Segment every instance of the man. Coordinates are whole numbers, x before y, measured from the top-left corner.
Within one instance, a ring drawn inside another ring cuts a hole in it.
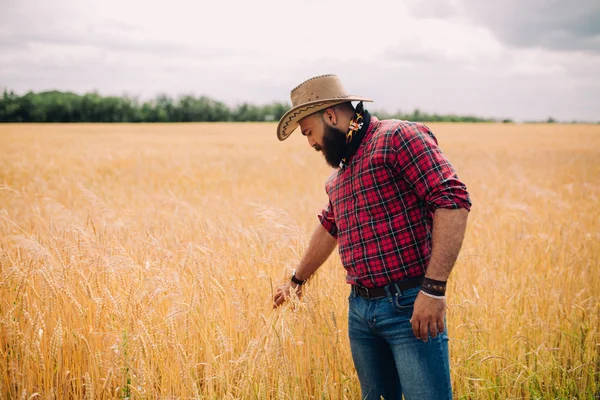
[[[397,120],[379,120],[363,109],[363,102],[372,100],[347,94],[336,75],[325,75],[309,79],[291,91],[293,108],[282,117],[277,128],[278,139],[285,140],[299,125],[310,146],[323,153],[327,163],[336,169],[325,185],[330,201],[319,216],[320,223],[314,231],[308,247],[290,282],[280,287],[274,297],[274,307],[280,306],[293,290],[300,296],[303,283],[323,264],[337,245],[351,291],[349,302],[349,334],[352,354],[364,399],[374,399],[414,399],[452,399],[449,365],[448,340],[445,324],[445,295],[446,283],[462,244],[470,202],[468,192],[439,148],[435,137],[425,125]],[[355,110],[350,101],[359,101]]]

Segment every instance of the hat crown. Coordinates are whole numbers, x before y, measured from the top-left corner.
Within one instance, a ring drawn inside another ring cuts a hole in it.
[[[303,82],[291,91],[291,99],[293,107],[295,107],[310,102],[326,100],[331,99],[348,97],[349,96],[338,77],[332,74],[315,77]]]

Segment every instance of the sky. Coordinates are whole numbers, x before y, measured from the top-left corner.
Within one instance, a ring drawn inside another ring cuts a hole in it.
[[[243,102],[264,103],[289,100],[290,89],[312,76],[337,73],[348,92],[374,99],[371,110],[408,111],[418,108],[426,112],[466,114],[520,120],[545,119],[600,121],[600,1],[596,0],[368,0],[260,0],[248,1],[160,0],[0,0],[0,87],[22,94],[28,91],[57,90],[83,93],[95,90],[104,95],[129,95],[149,99],[160,93],[206,95],[231,105]]]

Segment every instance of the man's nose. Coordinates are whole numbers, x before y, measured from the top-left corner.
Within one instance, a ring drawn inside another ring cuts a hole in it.
[[[307,137],[309,145],[314,148],[314,147],[316,143],[316,141],[310,136]]]

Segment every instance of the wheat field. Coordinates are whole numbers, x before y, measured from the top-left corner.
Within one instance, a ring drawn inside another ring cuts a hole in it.
[[[331,170],[299,133],[281,144],[275,137],[275,124],[221,124],[125,125],[0,125],[0,399],[359,399],[360,391],[349,348],[346,319],[348,290],[339,258],[335,253],[308,284],[303,299],[273,311],[271,300],[277,285],[287,280],[303,252],[326,197],[323,185]],[[462,251],[449,281],[448,310],[452,378],[456,399],[592,399],[600,397],[600,126],[563,125],[430,124],[443,149],[470,190],[473,206]]]

